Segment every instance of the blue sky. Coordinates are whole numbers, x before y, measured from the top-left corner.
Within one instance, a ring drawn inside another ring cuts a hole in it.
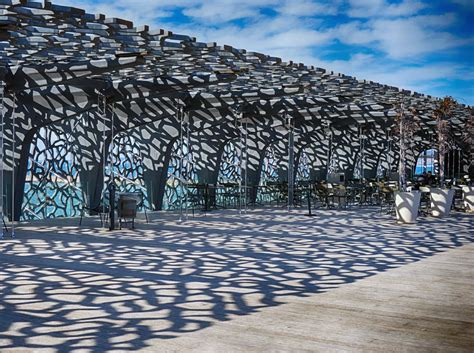
[[[398,1],[380,0],[157,0],[57,0],[53,2],[83,8],[92,13],[103,13],[109,17],[118,17],[135,21],[135,25],[147,24],[154,28],[163,28],[178,33],[195,36],[200,41],[226,44],[316,66],[357,77],[437,96],[451,95],[461,103],[474,105],[474,0],[404,0]]]

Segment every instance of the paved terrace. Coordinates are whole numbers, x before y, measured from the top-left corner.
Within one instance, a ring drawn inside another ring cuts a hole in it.
[[[380,215],[373,209],[338,211],[317,211],[318,217],[305,217],[303,211],[294,211],[290,214],[281,209],[251,211],[240,217],[235,211],[210,213],[179,224],[171,215],[154,214],[151,224],[138,224],[137,229],[108,232],[99,228],[95,220],[89,218],[81,229],[77,227],[78,220],[56,220],[44,223],[23,224],[18,230],[16,239],[0,241],[0,352],[105,352],[216,351],[427,352],[472,352],[474,344],[474,219],[472,215],[456,214],[446,219],[425,218],[416,226],[396,225],[390,216]]]

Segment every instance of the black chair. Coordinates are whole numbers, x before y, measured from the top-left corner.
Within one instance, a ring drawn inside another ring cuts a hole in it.
[[[6,224],[5,220],[2,216],[3,225],[5,232],[8,233],[8,228]]]
[[[337,201],[337,205],[339,209],[343,208],[347,208],[348,193],[346,187],[342,185],[338,185],[333,189],[332,196],[333,204]]]
[[[455,193],[452,205],[452,209],[459,211],[464,211],[465,206],[464,205],[464,197],[462,188],[459,187],[459,186],[455,186],[457,187],[454,187],[455,191]]]
[[[136,217],[137,213],[137,199],[134,197],[130,197],[126,195],[120,195],[117,210],[119,221],[119,228],[122,229],[122,224],[131,224],[131,228],[134,229],[134,221]]]
[[[129,198],[134,199],[136,200],[136,204],[137,210],[141,209],[144,211],[146,223],[150,223],[149,222],[145,205],[145,196],[143,192],[139,191],[135,192],[129,192],[119,193],[119,199],[120,201],[120,197],[125,197]]]
[[[195,217],[195,209],[201,206],[205,214],[209,209],[209,203],[208,186],[204,184],[196,184],[186,193],[187,203],[191,206],[192,212],[192,216]]]
[[[82,205],[82,207],[79,225],[80,226],[82,225],[82,221],[84,216],[84,211],[88,211],[90,216],[93,212],[93,214],[97,214],[100,218],[101,222],[102,225],[108,221],[108,217],[110,212],[109,205],[104,207],[103,203],[99,201],[100,202],[96,205],[91,207],[85,204]]]
[[[301,186],[302,185],[298,185],[294,187],[293,203],[295,207],[300,207],[303,205],[303,201],[304,199],[307,195],[307,187]]]
[[[264,185],[257,187],[260,189],[260,193],[261,205],[266,204],[271,205],[274,203],[278,203],[278,191],[277,191],[275,186],[273,185]]]
[[[8,233],[8,228],[5,221],[4,217],[2,217],[3,226],[6,233]],[[7,199],[6,195],[3,195],[3,205],[6,205],[7,203]]]
[[[325,207],[329,209],[334,207],[333,203],[331,203],[331,199],[329,198],[333,195],[330,192],[328,187],[321,183],[317,183],[315,187],[315,192],[318,199],[321,205],[321,207]]]
[[[223,186],[223,191],[219,194],[222,199],[222,206],[224,209],[237,207],[239,194],[238,193],[238,184],[234,183],[224,183]]]
[[[419,214],[423,216],[428,216],[431,212],[431,205],[430,188],[425,186],[421,186],[420,185],[419,190],[421,192],[420,205],[419,210]]]
[[[394,213],[395,209],[395,199],[394,194],[395,190],[389,186],[382,186],[379,191],[380,209],[380,213],[383,214],[383,213],[390,214]]]

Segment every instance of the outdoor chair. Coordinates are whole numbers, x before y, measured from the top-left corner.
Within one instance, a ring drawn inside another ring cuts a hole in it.
[[[372,197],[371,195],[372,200],[372,204],[380,206],[381,202],[382,202],[381,197],[381,190],[384,186],[384,183],[382,182],[378,182],[374,184],[373,188]]]
[[[235,207],[237,207],[238,203],[238,184],[234,183],[224,183],[223,185],[223,189],[219,196],[221,197],[222,201],[222,207],[225,209]]]
[[[6,224],[5,220],[2,216],[3,225],[5,232],[8,233],[8,228]]]
[[[137,199],[132,197],[121,195],[119,201],[117,210],[119,221],[119,228],[122,229],[122,224],[131,224],[131,228],[134,229],[134,223],[137,213]]]
[[[366,190],[366,196],[367,204],[372,206],[377,205],[378,205],[379,201],[378,200],[379,193],[378,192],[378,186],[376,183],[370,182]]]
[[[5,219],[3,216],[2,219],[4,230],[7,234],[8,232],[8,228],[6,224]],[[5,195],[3,195],[3,205],[6,205],[7,203],[7,196]],[[11,218],[11,213],[10,216]]]
[[[431,204],[430,192],[430,188],[425,186],[421,186],[420,185],[419,190],[421,193],[419,212],[421,215],[426,216],[430,214]]]
[[[458,186],[452,188],[456,189],[455,190],[455,193],[454,198],[452,204],[452,209],[460,211],[463,211],[465,207],[464,206],[464,198],[462,189]]]
[[[333,202],[337,202],[338,208],[347,208],[347,205],[348,195],[346,187],[342,185],[339,185],[334,188],[332,196]]]
[[[207,191],[205,188],[204,199],[204,203],[206,207],[206,199],[207,201],[207,209],[204,211],[209,211],[213,209],[217,209],[218,208],[217,201],[218,187],[214,184],[211,184],[207,185]]]
[[[279,183],[277,184],[276,185],[277,192],[276,194],[276,198],[277,206],[280,206],[281,203],[284,207],[286,205],[288,198],[288,185],[287,185],[283,183]]]
[[[207,188],[209,187],[204,184],[196,184],[194,188],[187,192],[187,202],[191,207],[193,218],[195,215],[195,209],[200,206],[202,206],[204,212],[207,212],[209,205],[209,196]]]
[[[261,188],[260,195],[261,193],[262,202],[271,205],[275,202],[278,206],[279,200],[279,192],[275,184],[269,184],[267,185],[259,187]]]
[[[395,203],[394,192],[395,190],[389,186],[384,185],[380,189],[379,193],[380,207],[380,213],[384,213],[390,214],[394,212],[395,208]]]
[[[322,207],[327,207],[328,209],[333,207],[333,205],[330,201],[330,195],[331,197],[329,190],[326,186],[321,183],[315,185],[315,192],[318,199],[321,204]]]
[[[294,206],[299,206],[299,207],[303,205],[303,200],[306,196],[306,189],[304,189],[300,187],[295,187],[294,191],[293,200]]]
[[[361,191],[358,187],[354,186],[348,186],[350,187],[346,187],[346,195],[347,205],[350,206],[361,205]]]
[[[82,206],[79,225],[80,226],[82,225],[82,221],[86,210],[87,212],[88,210],[89,215],[94,214],[98,215],[101,221],[102,225],[108,221],[109,212],[109,208],[106,204],[105,208],[103,204],[100,200],[97,205],[93,206],[87,205],[88,204],[83,204]]]
[[[139,191],[135,192],[118,193],[120,201],[120,197],[123,197],[135,199],[137,204],[137,210],[142,209],[143,209],[145,217],[146,223],[149,223],[148,217],[145,205],[145,196],[143,192]]]

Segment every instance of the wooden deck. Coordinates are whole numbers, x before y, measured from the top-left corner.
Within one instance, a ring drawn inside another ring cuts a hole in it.
[[[353,352],[474,352],[474,245],[470,244],[354,283],[328,292],[303,298],[287,298],[288,304],[266,309],[258,313],[215,325],[201,332],[196,332],[172,341],[159,342],[164,351],[227,352],[235,351],[258,352],[266,351]]]
[[[253,211],[241,216],[231,212],[219,212],[180,223],[169,216],[156,215],[150,224],[139,223],[137,230],[109,232],[96,228],[97,222],[89,219],[83,228],[77,228],[77,220],[58,220],[42,223],[23,224],[18,230],[17,238],[0,240],[0,352],[169,352],[194,351],[198,352],[299,351],[326,352],[472,352],[474,347],[474,219],[472,215],[457,214],[445,219],[425,218],[416,226],[398,226],[387,215],[379,215],[375,210],[318,211],[318,217],[308,218],[298,211],[289,214],[282,209]]]

